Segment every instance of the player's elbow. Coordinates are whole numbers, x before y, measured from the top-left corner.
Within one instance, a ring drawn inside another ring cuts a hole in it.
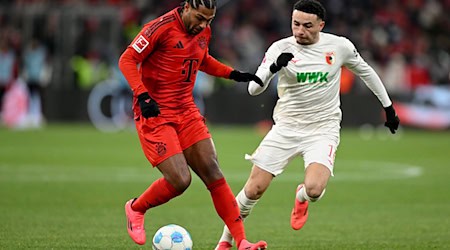
[[[252,81],[253,82],[250,82],[248,87],[248,91],[251,96],[256,96],[263,92],[264,90],[264,88],[260,86],[256,83]]]
[[[253,91],[249,89],[249,91],[248,91],[251,96],[255,96],[259,95],[259,93],[255,91]]]
[[[136,62],[134,61],[132,56],[128,53],[128,50],[126,50],[120,57],[118,63],[119,69],[123,72],[125,72],[127,69],[129,65],[134,67],[136,66]]]
[[[123,72],[125,67],[125,63],[126,65],[125,61],[127,60],[124,60],[125,54],[124,52],[120,57],[118,61],[118,65],[119,69]]]

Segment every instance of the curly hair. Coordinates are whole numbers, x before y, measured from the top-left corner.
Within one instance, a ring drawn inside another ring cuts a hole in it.
[[[315,0],[301,0],[294,4],[294,10],[296,10],[311,14],[314,14],[318,16],[321,20],[325,20],[326,16],[326,11],[324,7],[319,1]]]
[[[188,4],[194,8],[194,9],[198,9],[199,6],[202,5],[209,9],[213,9],[216,8],[217,5],[216,0],[186,0],[185,3],[190,3]]]

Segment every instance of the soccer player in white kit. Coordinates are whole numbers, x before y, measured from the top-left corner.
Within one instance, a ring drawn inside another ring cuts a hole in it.
[[[315,0],[300,0],[294,6],[292,17],[292,36],[277,41],[270,46],[256,74],[264,83],[264,88],[254,82],[250,82],[248,90],[251,95],[258,95],[266,89],[274,75],[278,72],[278,92],[279,98],[273,112],[274,124],[252,156],[246,155],[246,159],[253,163],[253,167],[245,186],[236,197],[242,217],[246,217],[269,186],[273,178],[281,174],[290,161],[297,156],[303,156],[305,171],[304,181],[297,187],[295,203],[291,215],[291,225],[294,230],[299,230],[306,222],[308,215],[308,203],[317,201],[323,196],[329,177],[333,175],[334,158],[340,139],[340,124],[342,116],[339,97],[341,69],[343,65],[360,77],[380,101],[386,112],[386,125],[393,134],[398,129],[399,121],[387,92],[377,73],[360,56],[352,42],[343,37],[321,32],[324,26],[325,10],[321,3]],[[232,249],[232,238],[226,226],[216,250]]]

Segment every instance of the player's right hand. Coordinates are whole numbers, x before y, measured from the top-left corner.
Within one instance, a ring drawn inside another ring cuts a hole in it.
[[[141,94],[137,97],[138,101],[141,111],[141,113],[144,118],[155,117],[159,115],[160,113],[160,111],[158,105],[155,100],[151,99],[148,93],[146,92]]]
[[[270,71],[273,73],[275,73],[279,71],[282,67],[286,67],[288,65],[289,61],[293,59],[294,57],[295,56],[291,53],[283,53],[279,55],[276,61],[270,67]]]
[[[395,134],[397,129],[398,129],[400,121],[397,115],[393,106],[392,104],[391,106],[384,108],[386,115],[386,119],[385,126],[389,128],[390,132],[393,134]]]
[[[246,72],[241,72],[237,70],[233,70],[230,74],[229,78],[238,82],[246,82],[253,81],[255,82],[262,87],[264,86],[263,82],[262,81],[259,77],[254,74]]]

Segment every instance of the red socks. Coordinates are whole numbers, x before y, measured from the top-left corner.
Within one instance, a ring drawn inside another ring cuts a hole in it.
[[[224,177],[208,185],[207,187],[211,194],[214,205],[216,210],[218,214],[226,224],[238,246],[241,241],[246,238],[245,233],[242,217],[240,215],[240,211],[235,198],[229,186]]]
[[[224,177],[208,185],[207,187],[211,194],[214,206],[218,214],[226,224],[235,240],[239,245],[242,240],[246,238],[242,217],[240,215],[240,211],[235,198]],[[132,207],[133,210],[144,213],[149,209],[165,203],[171,199],[181,194],[164,178],[160,178],[150,185],[150,187],[133,202]]]
[[[144,213],[150,208],[158,206],[167,202],[171,199],[181,194],[181,193],[176,190],[165,178],[160,178],[151,184],[149,188],[134,201],[131,206],[133,210],[138,211]]]

